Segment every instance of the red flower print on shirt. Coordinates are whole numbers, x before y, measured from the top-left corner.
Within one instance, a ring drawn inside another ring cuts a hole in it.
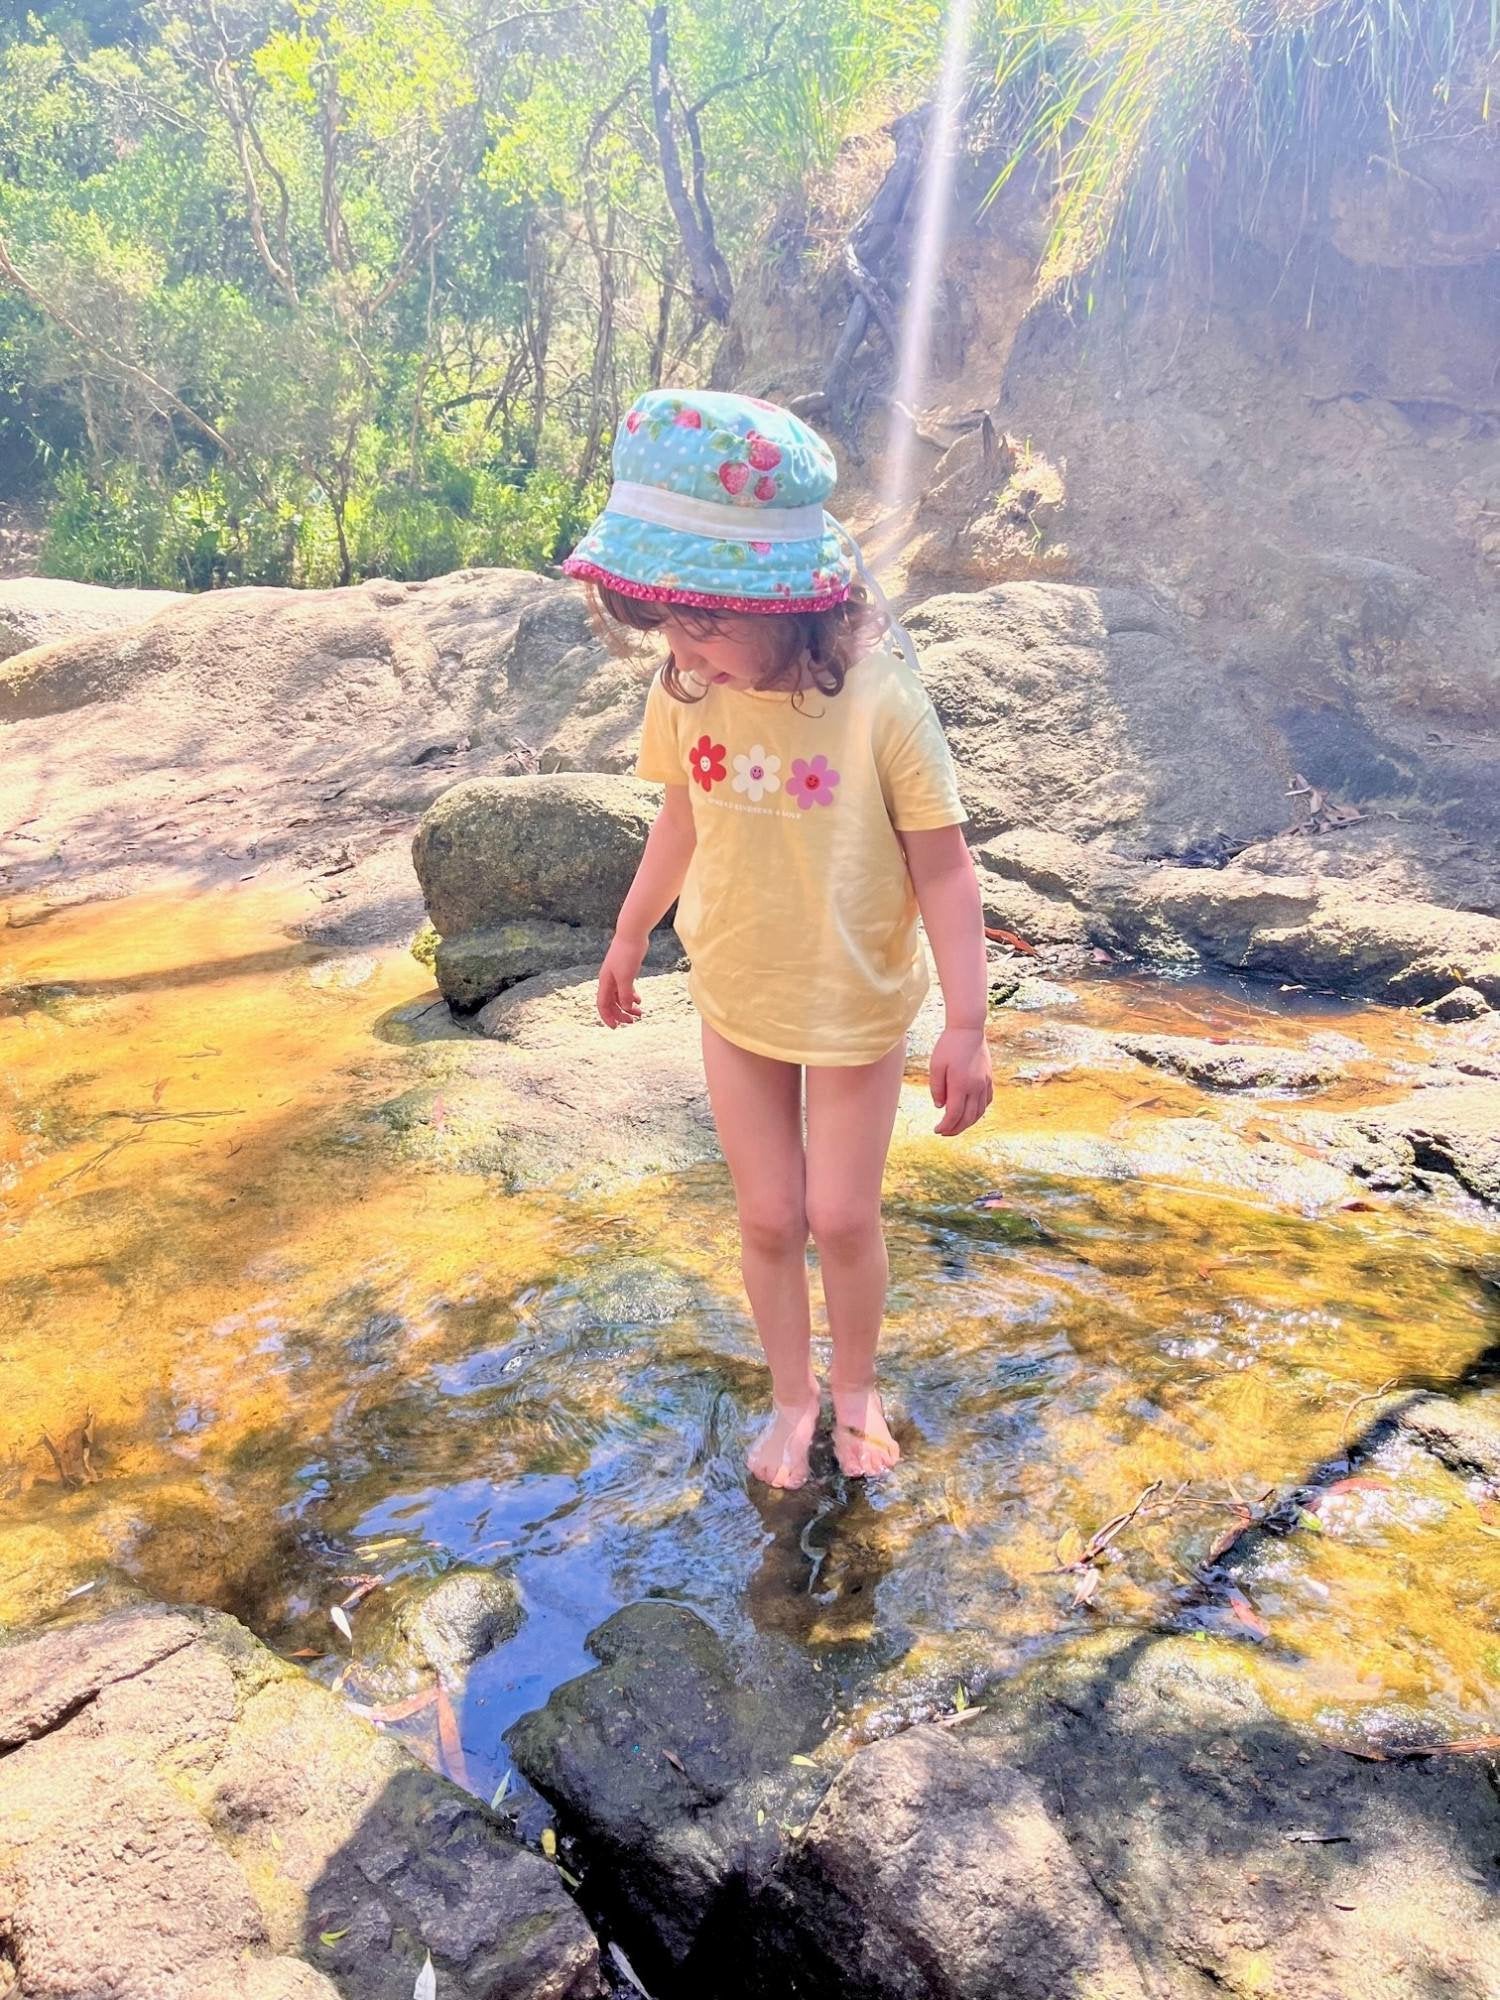
[[[834,789],[840,782],[840,772],[829,767],[827,757],[820,752],[810,760],[793,759],[792,774],[787,786],[789,796],[796,797],[799,808],[806,810],[814,805],[831,806],[834,802]]]
[[[724,745],[714,743],[711,737],[705,733],[692,750],[689,761],[695,780],[708,792],[713,783],[725,779],[727,768],[725,762],[726,749]]]

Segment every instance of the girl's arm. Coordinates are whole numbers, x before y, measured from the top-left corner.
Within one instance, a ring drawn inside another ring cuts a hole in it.
[[[691,803],[686,783],[669,783],[634,877],[619,912],[612,941],[600,971],[595,1005],[602,1021],[611,1028],[640,1019],[642,1005],[634,982],[649,945],[650,933],[681,891],[696,842]]]
[[[982,900],[973,862],[960,824],[897,833],[903,847],[945,1001],[945,1027],[934,1047],[930,1067],[930,1082],[934,1103],[944,1108],[944,1116],[934,1129],[940,1136],[953,1136],[979,1120],[993,1097],[993,1079],[985,1035],[988,1000],[988,971]]]

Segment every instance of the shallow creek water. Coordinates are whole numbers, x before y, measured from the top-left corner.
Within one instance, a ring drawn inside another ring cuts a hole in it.
[[[329,951],[292,938],[289,894],[187,891],[54,913],[0,934],[0,1617],[21,1625],[132,1584],[158,1597],[222,1605],[354,1698],[374,1699],[329,1612],[365,1582],[467,1561],[510,1566],[528,1609],[521,1632],[475,1668],[459,1710],[468,1781],[488,1793],[508,1766],[500,1730],[589,1663],[583,1636],[621,1603],[661,1593],[696,1606],[737,1647],[769,1635],[814,1650],[828,1677],[833,1727],[857,1735],[955,1698],[1100,1622],[1216,1628],[1246,1641],[1274,1703],[1345,1738],[1470,1737],[1500,1727],[1500,1515],[1481,1491],[1402,1441],[1387,1444],[1290,1536],[1263,1538],[1236,1573],[1237,1596],[1205,1594],[1193,1576],[1245,1511],[1339,1463],[1384,1385],[1452,1386],[1496,1340],[1500,1235],[1479,1210],[1376,1198],[1317,1214],[1187,1181],[998,1172],[968,1143],[904,1136],[890,1157],[888,1382],[908,1457],[880,1487],[845,1486],[824,1451],[811,1487],[783,1497],[747,1488],[740,1458],[763,1388],[738,1278],[731,1188],[718,1163],[593,1200],[502,1194],[484,1177],[400,1163],[355,1115],[404,1086],[403,1055],[376,1027],[429,980],[403,951]],[[1051,1006],[995,1013],[996,1133],[1107,1135],[1165,1119],[1246,1116],[1247,1109],[1145,1068],[1050,1067],[1039,1055],[1049,1021],[1301,1043],[1332,1032],[1353,1052],[1330,1105],[1397,1093],[1390,1067],[1430,1055],[1414,1017],[1245,986],[1119,974],[1075,979]],[[1159,1480],[1161,1500],[1113,1540],[1091,1605],[1058,1563]],[[394,1724],[425,1755],[440,1755],[430,1709]]]

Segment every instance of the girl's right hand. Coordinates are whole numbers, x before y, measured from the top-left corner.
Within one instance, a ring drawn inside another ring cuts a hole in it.
[[[604,960],[599,977],[596,1003],[599,1016],[606,1026],[612,1028],[640,1020],[641,1004],[634,981],[646,953],[648,940],[623,937],[616,933]]]

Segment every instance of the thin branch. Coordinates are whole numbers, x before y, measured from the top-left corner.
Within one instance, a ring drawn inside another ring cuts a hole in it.
[[[51,302],[16,268],[4,239],[0,237],[0,276],[47,318],[118,375],[141,390],[152,400],[179,416],[222,453],[228,463],[236,463],[236,452],[220,432],[159,380],[140,367],[111,352]]]

